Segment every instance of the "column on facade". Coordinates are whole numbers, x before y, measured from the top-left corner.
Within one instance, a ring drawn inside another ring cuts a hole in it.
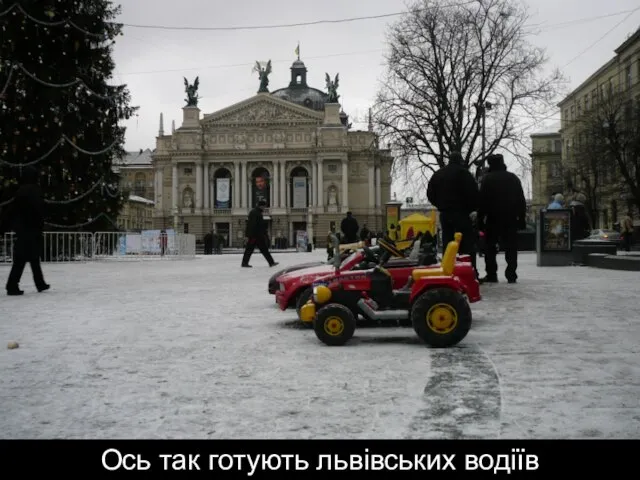
[[[205,161],[203,168],[203,189],[204,197],[203,204],[205,209],[210,209],[210,194],[211,184],[209,174],[209,162]]]
[[[318,202],[317,195],[317,165],[315,161],[311,161],[310,183],[311,187],[311,206],[317,206]]]
[[[195,207],[201,210],[203,207],[203,165],[201,159],[196,162],[196,198]]]
[[[280,204],[280,208],[287,208],[289,202],[288,198],[288,194],[289,190],[287,187],[286,164],[285,160],[280,160]]]
[[[163,199],[163,179],[164,181],[163,169],[160,165],[156,169],[156,209],[160,211],[164,210]]]
[[[174,163],[172,166],[172,207],[173,213],[177,213],[178,209],[178,164]]]
[[[241,208],[240,201],[240,183],[241,173],[240,162],[236,160],[234,163],[234,183],[232,203],[233,208]]]
[[[271,204],[270,204],[272,208],[278,208],[279,204],[279,174],[278,169],[279,161],[272,161],[272,180],[273,178],[272,188],[270,188]]]
[[[368,164],[368,193],[369,191],[368,198],[368,207],[372,209],[375,205],[376,200],[375,193],[375,166],[373,162]]]
[[[323,167],[323,159],[318,159],[317,170],[317,204],[320,208],[324,206],[324,196],[323,175],[324,170]]]
[[[344,211],[348,210],[348,205],[349,201],[348,194],[348,162],[346,158],[342,160],[342,191],[343,201],[342,203]]]
[[[376,207],[381,207],[381,197],[382,199],[381,190],[381,175],[380,166],[378,165],[376,166],[375,167],[375,191],[376,203]]]
[[[240,208],[248,208],[247,195],[247,166],[246,162],[241,162],[241,173],[240,177],[241,187],[241,195]]]

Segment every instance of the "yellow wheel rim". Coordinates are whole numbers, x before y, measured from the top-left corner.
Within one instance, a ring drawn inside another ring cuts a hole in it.
[[[440,334],[448,334],[456,328],[458,321],[458,315],[456,309],[449,304],[439,303],[440,304],[433,305],[426,314],[426,322],[428,327],[434,332]]]
[[[343,320],[339,317],[335,316],[331,316],[326,319],[324,323],[324,330],[328,335],[333,336],[338,336],[343,333],[344,329],[344,324]]]

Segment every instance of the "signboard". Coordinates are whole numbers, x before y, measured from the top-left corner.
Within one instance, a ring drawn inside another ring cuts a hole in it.
[[[299,252],[306,252],[308,247],[308,236],[306,231],[296,231],[296,250]]]
[[[571,210],[545,210],[541,211],[541,251],[571,251],[571,236],[570,232],[571,216]]]
[[[400,211],[401,203],[398,202],[386,203],[386,230],[391,233],[391,225],[395,229],[399,229]]]
[[[215,208],[223,209],[230,208],[230,178],[216,178],[216,187]]]
[[[293,208],[307,208],[307,177],[292,177],[293,187]]]

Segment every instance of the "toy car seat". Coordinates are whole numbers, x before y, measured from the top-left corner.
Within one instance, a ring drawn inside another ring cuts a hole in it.
[[[440,268],[416,269],[412,271],[412,277],[414,281],[418,280],[425,277],[442,276],[452,276],[454,272],[455,268],[456,259],[462,237],[462,233],[458,232],[454,234],[454,240],[448,244],[442,259]]]

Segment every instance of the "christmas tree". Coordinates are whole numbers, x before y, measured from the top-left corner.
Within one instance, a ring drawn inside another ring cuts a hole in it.
[[[26,0],[8,3],[0,0],[0,180],[3,190],[0,206],[9,206],[22,166],[31,165],[38,170],[47,205],[46,230],[73,230],[96,231],[113,230],[115,220],[123,204],[123,195],[118,189],[119,175],[112,170],[112,162],[123,155],[125,128],[119,123],[134,114],[137,108],[129,106],[130,97],[126,86],[109,85],[114,67],[112,52],[116,37],[121,34],[121,25],[113,22],[119,13],[119,7],[106,0]]]

